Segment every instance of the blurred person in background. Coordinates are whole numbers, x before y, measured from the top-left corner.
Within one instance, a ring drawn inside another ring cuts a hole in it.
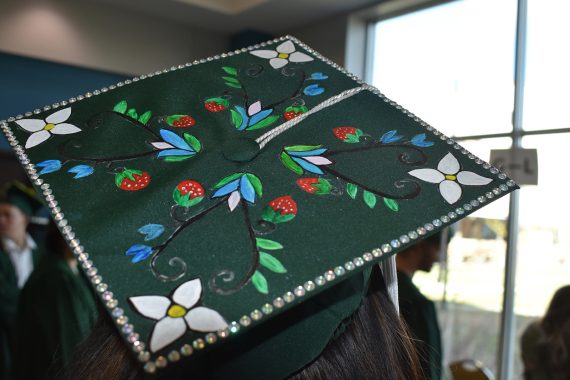
[[[570,380],[570,284],[557,290],[552,299],[545,315],[542,319],[531,323],[525,330],[521,338],[521,351],[524,368],[524,380]]]
[[[37,244],[27,231],[31,218],[41,205],[33,190],[18,182],[14,182],[6,187],[0,196],[0,375],[5,379],[10,367],[12,350],[14,343],[13,333],[18,300],[21,290],[37,264],[40,256],[40,251]]]
[[[398,282],[400,315],[408,326],[415,340],[416,349],[419,353],[421,366],[426,379],[439,380],[442,376],[442,350],[441,335],[434,302],[424,296],[411,280],[416,271],[429,272],[435,262],[439,261],[443,233],[437,233],[398,253],[396,257]]]
[[[97,318],[97,307],[94,293],[77,266],[77,262],[63,237],[52,221],[48,228],[45,253],[21,292],[17,314],[15,337],[16,341],[13,364],[13,378],[30,380],[51,378],[65,367],[71,356],[73,350],[91,331]]]

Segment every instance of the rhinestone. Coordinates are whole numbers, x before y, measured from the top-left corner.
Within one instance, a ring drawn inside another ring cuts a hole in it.
[[[376,248],[372,250],[372,254],[374,257],[378,257],[382,256],[382,249]],[[390,246],[388,245],[387,245],[388,247]]]
[[[493,166],[490,170],[491,173],[494,174],[498,174],[499,172],[500,171],[496,168],[494,167]]]
[[[345,270],[343,267],[339,266],[338,266],[334,268],[334,272],[336,276],[340,276],[344,275],[346,271]]]
[[[107,290],[108,286],[108,285],[104,283],[99,283],[101,284],[98,284],[96,288],[97,292],[101,293]]]
[[[144,350],[145,348],[145,344],[141,341],[136,341],[134,342],[133,343],[133,348],[135,352],[140,352]]]
[[[306,291],[305,291],[304,287],[300,286],[297,286],[294,290],[294,292],[295,296],[300,297],[304,296]],[[342,268],[343,272],[344,270],[344,268],[340,267],[337,268]]]
[[[273,306],[271,304],[267,303],[262,306],[262,312],[265,314],[271,314],[273,311]]]
[[[500,173],[498,176],[498,178],[503,180],[507,178],[507,177],[504,173]]]
[[[97,273],[97,269],[94,267],[89,268],[86,272],[86,274],[90,277],[92,277],[96,275]]]
[[[284,302],[290,303],[295,299],[295,295],[291,292],[288,292],[284,294],[283,299],[286,301]]]
[[[480,206],[478,205],[480,204],[479,201],[475,200],[473,200],[469,203],[474,207]]]
[[[366,261],[371,261],[373,260],[373,256],[372,253],[368,253],[368,252],[363,254],[363,259]]]
[[[364,266],[364,262],[363,258],[359,257],[357,257],[353,259],[354,264],[358,267],[362,266],[363,264]]]
[[[193,348],[197,350],[200,350],[204,348],[205,347],[205,343],[203,339],[200,338],[193,341]]]
[[[445,215],[440,218],[443,223],[448,223],[450,220],[451,219],[447,216]]]
[[[93,265],[92,261],[88,260],[87,260],[82,263],[82,266],[84,269],[88,269],[92,267]]]
[[[285,303],[283,299],[284,298],[278,297],[277,298],[273,300],[273,305],[278,308],[284,307]]]
[[[325,272],[324,276],[327,281],[331,281],[335,279],[335,274],[332,270],[328,270],[330,271]]]
[[[463,205],[464,210],[469,211],[473,208],[472,207],[471,204],[467,203]]]
[[[455,212],[459,215],[465,214],[464,213],[464,212],[463,208],[460,207],[456,209]]]
[[[381,247],[381,249],[383,253],[387,253],[391,252],[392,248],[392,246],[388,244],[383,244]]]
[[[405,244],[410,242],[410,238],[406,235],[401,235],[403,236],[399,236],[401,237],[399,238],[402,243]]]
[[[486,198],[484,196],[480,196],[476,199],[481,203],[482,203],[486,202]]]
[[[208,333],[205,337],[206,342],[209,344],[214,344],[217,340],[217,335],[214,333]]]
[[[181,347],[180,351],[183,356],[188,356],[192,355],[193,351],[192,345],[186,344]],[[235,323],[234,321],[233,323]]]
[[[512,187],[516,186],[516,183],[512,180],[508,180],[507,182],[507,186]]]
[[[344,267],[347,268],[345,269],[351,271],[355,269],[355,264],[351,261],[344,263]]]
[[[494,188],[492,191],[494,195],[499,195],[501,192],[502,191],[498,188]]]
[[[113,309],[112,313],[111,313],[114,318],[117,318],[123,315],[124,315],[124,310],[121,308],[117,308]]]
[[[391,241],[390,244],[393,248],[399,248],[401,244],[400,245],[400,241],[399,241],[395,239]]]
[[[217,335],[221,338],[225,338],[229,336],[230,332],[228,328],[224,329],[217,332]]]
[[[428,230],[428,224],[427,224],[423,227],[418,227],[416,231],[417,231],[418,235],[422,236],[426,234]],[[433,225],[429,224],[431,229],[433,229]]]
[[[461,153],[465,155],[469,153],[466,149],[462,149],[461,152]]]
[[[469,153],[468,156],[469,159],[475,159],[475,156],[471,153]]]
[[[116,299],[113,299],[109,300],[106,304],[107,308],[111,309],[115,308],[118,304],[118,301]]]
[[[162,368],[166,367],[168,363],[167,359],[163,356],[159,356],[155,361],[156,367],[161,368]]]
[[[260,320],[263,316],[262,312],[257,309],[250,313],[251,319],[252,319],[256,321]]]
[[[116,319],[116,323],[119,325],[125,325],[128,321],[128,317],[122,315]]]
[[[138,358],[139,361],[144,362],[148,361],[150,358],[150,353],[146,351],[144,351],[139,353]]]
[[[315,278],[315,283],[319,286],[321,286],[325,284],[326,282],[326,280],[324,276],[319,276]]]
[[[502,184],[499,186],[500,190],[505,191],[509,190],[508,189],[508,186],[504,184]]]
[[[85,94],[85,97],[89,98],[92,97],[93,94],[89,92]]]
[[[148,373],[153,374],[156,372],[156,367],[155,363],[148,361],[144,366],[144,371]]]
[[[449,212],[448,215],[450,219],[454,219],[458,216],[457,215],[456,213],[452,211],[453,212]]]
[[[240,326],[238,322],[232,321],[229,326],[229,331],[233,334],[234,334],[240,331]]]
[[[240,324],[245,327],[250,325],[251,323],[251,319],[247,316],[242,316],[240,319]]]
[[[93,278],[92,276],[91,282],[96,285],[102,282],[102,280],[101,276],[94,276]]]
[[[492,166],[490,164],[486,163],[484,163],[483,166],[484,169],[488,169]]]
[[[489,199],[490,199],[494,198],[494,194],[491,192],[486,192],[485,196]]]
[[[314,282],[312,281],[307,281],[306,283],[305,281],[304,288],[308,291],[312,291],[314,290],[316,286]]]
[[[128,339],[129,342],[133,343],[139,340],[140,337],[139,334],[135,333],[133,333],[129,335],[127,339]]]
[[[113,298],[113,293],[109,291],[107,291],[103,293],[102,297],[104,301],[108,301]]]
[[[454,149],[458,150],[462,148],[461,147],[459,144],[455,144],[454,147]]]
[[[132,324],[125,324],[122,328],[122,332],[125,334],[131,334],[133,332],[134,328]]]
[[[171,362],[176,362],[180,360],[180,354],[179,352],[174,350],[175,351],[171,351],[168,355],[168,360]]]
[[[475,163],[480,165],[481,164],[484,162],[480,159],[478,157],[475,161]]]

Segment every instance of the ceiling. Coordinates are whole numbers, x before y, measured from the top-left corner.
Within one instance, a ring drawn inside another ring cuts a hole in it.
[[[335,15],[355,10],[381,2],[381,0],[237,0],[86,0],[93,3],[105,3],[111,6],[144,13],[179,23],[200,27],[220,33],[230,34],[247,29],[253,29],[276,35],[280,35],[296,29]]]

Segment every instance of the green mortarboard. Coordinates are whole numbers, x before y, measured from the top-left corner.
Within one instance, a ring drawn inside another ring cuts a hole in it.
[[[200,361],[207,351],[209,356],[272,325],[275,330],[265,346],[250,347],[244,355],[252,367],[264,367],[263,379],[285,377],[314,359],[359,305],[373,264],[383,264],[388,285],[394,296],[393,254],[517,188],[512,180],[383,95],[294,38],[284,37],[270,42],[135,78],[1,123],[4,133],[39,191],[130,349],[135,353],[147,373],[165,374],[180,361]],[[324,303],[325,307],[289,327],[275,322],[290,308]],[[331,293],[322,292],[338,284],[346,288]]]
[[[18,181],[15,181],[10,183],[6,186],[0,199],[0,203],[8,203],[17,207],[28,217],[32,217],[42,206],[42,204],[38,198],[34,189],[29,187]]]

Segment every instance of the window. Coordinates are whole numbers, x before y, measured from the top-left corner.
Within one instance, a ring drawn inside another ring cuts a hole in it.
[[[537,149],[539,161],[539,186],[522,186],[518,203],[504,198],[471,215],[455,225],[446,258],[430,272],[414,275],[414,281],[424,293],[437,301],[444,345],[445,362],[468,358],[480,360],[500,378],[519,378],[523,371],[519,350],[519,336],[529,323],[543,316],[554,291],[570,282],[570,223],[565,219],[570,213],[570,204],[563,200],[570,178],[563,163],[564,150],[570,145],[570,108],[566,89],[570,86],[570,50],[562,48],[570,43],[570,25],[566,21],[570,8],[570,3],[564,0],[529,1],[525,0],[456,0],[409,13],[399,12],[397,17],[375,19],[369,32],[371,63],[369,80],[386,95],[447,135],[452,136],[473,153],[488,161],[491,149],[507,149],[514,146]],[[514,300],[514,317],[509,320],[503,309],[505,293],[505,275],[506,271],[515,271]],[[502,318],[515,325],[515,339],[500,344]],[[517,226],[516,245],[509,251],[506,242],[509,226]],[[517,55],[517,22],[519,27],[520,48],[527,53]],[[505,353],[510,353],[513,363],[498,363]],[[508,254],[516,256],[516,269],[506,258]],[[515,69],[525,74],[515,83]]]

